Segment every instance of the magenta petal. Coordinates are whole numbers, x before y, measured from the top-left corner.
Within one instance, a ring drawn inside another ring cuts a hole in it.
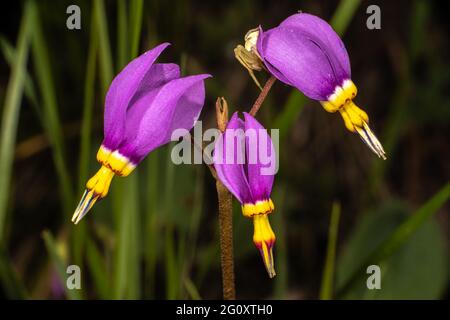
[[[214,151],[214,166],[219,179],[224,185],[242,204],[252,202],[253,199],[244,169],[245,164],[245,156],[244,152],[245,144],[244,128],[245,130],[244,122],[239,118],[236,111],[228,123],[225,133],[221,135],[216,143]],[[234,147],[233,155],[227,154],[227,145],[230,149],[232,143]],[[238,135],[238,130],[241,130],[242,135]]]
[[[272,30],[270,30],[266,32],[265,33],[260,25],[259,28],[259,35],[257,41],[257,50],[260,55],[262,58],[265,65],[271,74],[273,75],[279,80],[289,85],[293,86],[295,85],[291,83],[289,79],[287,79],[283,72],[279,70],[274,66],[271,63],[268,59],[265,59],[266,37],[270,34]],[[265,45],[262,44],[264,43]]]
[[[152,102],[143,115],[138,125],[134,129],[137,133],[133,139],[127,139],[120,149],[122,154],[130,157],[135,163],[140,161],[150,152],[156,148],[170,141],[173,130],[180,128],[190,130],[193,126],[204,104],[204,79],[211,76],[203,74],[176,79],[169,82],[160,89],[154,97],[151,97]],[[179,118],[182,116],[179,112],[184,113],[184,119]]]
[[[192,76],[185,82],[192,82],[193,84],[185,92],[178,101],[172,118],[170,127],[165,140],[170,141],[172,132],[177,129],[182,129],[191,130],[198,119],[204,104],[205,96],[205,88],[204,81],[199,81],[211,76],[207,75],[200,75],[196,76]]]
[[[133,96],[126,114],[126,121],[125,140],[130,141],[134,140],[138,132],[137,128],[139,128],[140,123],[144,115],[152,105],[153,100],[164,85],[173,80],[179,78],[180,74],[179,66],[175,64],[154,64],[146,74],[135,95]]]
[[[265,128],[252,116],[244,111],[245,127],[246,135],[247,169],[248,182],[252,193],[254,202],[261,200],[269,200],[272,189],[276,167],[275,163],[276,159],[275,150],[272,141]],[[264,148],[264,150],[260,150],[260,148]]]
[[[319,38],[331,54],[329,56],[338,60],[333,62],[334,64],[338,65],[336,72],[342,72],[337,76],[351,78],[351,70],[349,57],[344,44],[338,35],[326,21],[314,15],[303,13],[299,13],[291,16],[284,20],[280,25],[286,27],[291,26],[302,30],[311,34],[311,38]]]
[[[285,20],[281,25],[266,32],[261,31],[258,38],[257,49],[269,71],[281,81],[298,89],[311,99],[320,100],[327,100],[328,96],[333,93],[336,86],[342,84],[343,80],[350,78],[350,65],[347,53],[342,42],[330,26],[324,21],[319,18],[305,14],[296,14]]]
[[[133,60],[114,78],[110,86],[105,99],[104,126],[105,146],[111,149],[116,149],[119,145],[122,139],[125,129],[125,124],[126,112],[130,102],[138,89],[142,81],[154,62],[165,48],[170,44],[164,43],[155,48],[146,52]]]

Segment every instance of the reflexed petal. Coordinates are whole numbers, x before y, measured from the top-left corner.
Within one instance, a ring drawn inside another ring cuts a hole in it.
[[[125,129],[125,124],[126,112],[130,102],[137,91],[141,83],[154,62],[165,48],[170,44],[164,43],[134,59],[115,77],[110,86],[105,99],[104,130],[105,139],[103,143],[105,146],[113,150],[117,148],[123,137]]]
[[[128,141],[134,140],[137,134],[140,123],[144,115],[152,105],[153,100],[165,84],[172,80],[179,78],[180,74],[179,66],[175,64],[154,64],[144,78],[140,85],[138,90],[132,99],[126,114],[126,119],[125,140]]]
[[[160,146],[169,142],[173,131],[178,128],[190,130],[193,126],[203,106],[205,97],[203,80],[211,75],[201,75],[190,76],[170,81],[161,88],[154,97],[151,97],[152,102],[143,115],[138,127],[135,129],[137,133],[133,139],[127,139],[124,144],[120,147],[120,153],[130,158],[135,164],[139,162],[151,151]],[[181,114],[177,113],[184,113],[184,119],[180,118]]]
[[[245,142],[244,141],[245,135],[237,135],[239,129],[242,133],[245,128],[244,123],[238,116],[236,111],[228,123],[225,133],[221,135],[216,143],[214,151],[214,165],[219,179],[225,186],[242,204],[245,203],[251,202],[253,198],[250,189],[245,173],[244,168],[245,156],[244,151]],[[227,147],[231,150],[230,142],[234,144],[233,155],[227,154]],[[237,161],[242,158],[244,161]]]
[[[247,172],[248,182],[254,198],[253,199],[254,201],[265,200],[270,198],[276,166],[275,161],[276,161],[275,150],[272,141],[265,128],[253,117],[249,113],[244,112],[246,139],[246,148],[248,164],[247,167]],[[248,130],[256,132],[253,139]],[[266,150],[260,150],[260,148],[264,148]]]
[[[268,35],[273,31],[269,30],[265,33],[260,25],[259,30],[259,35],[257,41],[257,50],[265,65],[268,69],[270,73],[276,77],[279,80],[289,85],[294,86],[294,84],[290,82],[290,80],[286,78],[282,71],[277,69],[276,67],[272,66],[270,62],[264,58],[264,52],[266,47],[265,40]],[[264,43],[265,45],[262,44]]]
[[[258,51],[270,72],[275,76],[282,74],[279,80],[295,87],[311,99],[320,100],[325,100],[338,84],[331,65],[324,51],[303,32],[301,30],[290,27],[278,27],[261,34],[258,39]]]
[[[314,15],[303,13],[299,13],[291,16],[284,20],[279,26],[298,28],[305,32],[310,33],[312,38],[318,38],[327,47],[326,51],[329,52],[329,56],[338,60],[332,63],[338,66],[336,70],[338,78],[351,78],[351,71],[350,62],[347,51],[341,39],[329,24],[324,20]]]
[[[277,27],[264,32],[260,29],[257,47],[259,53],[269,71],[281,81],[298,89],[310,98],[317,100],[327,100],[328,96],[332,94],[336,86],[341,85],[343,81],[351,77],[350,61],[345,46],[337,34],[327,22],[315,16],[309,14],[299,13],[289,17]]]

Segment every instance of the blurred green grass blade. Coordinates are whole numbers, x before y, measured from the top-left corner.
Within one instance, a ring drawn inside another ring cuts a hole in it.
[[[25,69],[25,74],[24,91],[25,95],[29,100],[32,106],[35,110],[37,116],[42,123],[42,114],[39,108],[39,106],[35,88],[34,84],[28,72]],[[18,56],[16,49],[13,46],[7,39],[0,35],[0,47],[5,59],[10,67],[12,68],[16,63]]]
[[[85,185],[89,176],[89,165],[92,157],[91,150],[92,144],[91,144],[92,123],[95,95],[95,85],[97,65],[98,41],[97,32],[95,26],[95,15],[91,15],[91,25],[89,45],[84,85],[83,111],[81,123],[80,138],[80,148],[78,174],[77,192],[80,192],[79,197],[85,188]],[[83,265],[83,260],[85,256],[85,252],[87,241],[89,244],[89,235],[86,223],[80,223],[72,233],[72,255],[74,263],[78,265]],[[93,250],[87,252],[87,259],[91,258],[88,262],[93,259],[88,255]],[[100,296],[104,293],[99,292]]]
[[[66,268],[66,264],[63,258],[57,250],[57,246],[53,237],[49,231],[44,231],[42,234],[47,250],[50,256],[50,258],[54,265],[58,274],[60,280],[65,290],[67,297],[72,300],[80,300],[81,297],[78,289],[69,290],[66,284],[67,277]]]
[[[129,55],[128,52],[128,44],[127,40],[128,36],[127,15],[127,1],[117,1],[117,69],[121,69],[126,63]]]
[[[143,0],[130,0],[130,13],[129,11],[130,19],[129,17],[130,29],[129,27],[131,37],[130,50],[130,58],[133,58],[137,56],[139,51],[139,44],[141,33],[143,13]]]
[[[165,262],[166,270],[165,268],[166,276],[166,299],[171,300],[177,299],[178,289],[179,288],[178,283],[179,276],[178,271],[176,264],[176,259],[174,237],[174,225],[170,222],[166,223],[165,237]]]
[[[204,192],[204,166],[195,166],[193,169],[195,182],[193,194],[192,207],[191,213],[189,217],[188,228],[182,230],[182,236],[180,237],[179,246],[180,248],[177,259],[180,265],[182,265],[181,278],[180,282],[184,283],[184,292],[180,293],[180,298],[184,298],[186,293],[192,298],[192,292],[188,292],[191,288],[187,287],[185,281],[190,280],[189,272],[190,272],[195,261],[198,234],[202,212]]]
[[[341,208],[339,202],[334,202],[332,208],[328,237],[327,252],[323,274],[320,295],[320,300],[329,300],[333,298],[334,277],[335,271],[335,265],[336,249],[340,216]]]
[[[92,275],[91,279],[93,280],[96,289],[95,291],[100,299],[112,299],[111,293],[110,282],[108,276],[108,272],[104,260],[102,256],[98,250],[95,244],[91,239],[86,242],[87,260],[87,264]]]
[[[202,166],[195,169],[195,186],[192,211],[190,218],[190,222],[188,234],[188,239],[187,243],[188,247],[188,259],[191,264],[194,258],[200,223],[201,218],[202,214],[204,193],[204,167]]]
[[[155,283],[156,279],[155,275],[158,253],[158,245],[159,233],[158,222],[159,224],[158,215],[159,191],[159,170],[158,166],[159,160],[159,151],[156,150],[147,157],[147,176],[146,183],[147,187],[146,194],[146,219],[144,236],[145,238],[145,264],[146,276],[145,274],[146,293],[150,299],[155,297]]]
[[[430,19],[431,7],[431,3],[426,1],[418,0],[413,1],[411,17],[410,21],[409,48],[410,56],[412,61],[414,61],[426,50],[426,46],[422,45],[425,43],[428,36],[427,27]]]
[[[0,248],[0,282],[2,286],[2,289],[7,299],[26,299],[27,297],[26,289],[20,281],[16,272],[13,267],[12,262],[9,258],[7,252],[2,248]]]
[[[425,222],[434,214],[438,211],[438,209],[450,198],[450,183],[448,183],[424,205],[420,208],[393,233],[372,255],[372,260],[376,261],[380,261],[391,255],[396,250]]]
[[[364,275],[343,295],[339,296],[339,299],[362,299],[391,300],[404,299],[409,300],[421,299],[430,300],[442,298],[448,281],[448,254],[445,247],[445,241],[444,229],[439,224],[438,219],[431,218],[421,225],[401,247],[379,264],[381,275],[381,290],[372,290],[367,287],[367,281],[370,274],[365,270]],[[347,237],[345,249],[339,257],[336,272],[336,282],[337,288],[341,288],[361,265],[365,262],[372,252],[396,230],[411,214],[407,204],[402,201],[389,200],[379,203],[375,208],[365,211]],[[411,290],[412,281],[415,289]]]
[[[93,0],[93,10],[95,17],[96,23],[96,27],[98,34],[99,47],[100,73],[102,81],[103,93],[106,93],[111,81],[113,77],[113,67],[111,53],[111,49],[108,33],[108,27],[106,19],[106,15],[103,0]]]
[[[90,39],[86,70],[84,92],[83,111],[81,129],[80,136],[81,134],[79,165],[79,177],[78,186],[80,190],[83,190],[89,174],[89,166],[91,155],[91,140],[92,122],[95,92],[95,83],[97,63],[96,59],[98,50],[98,41],[94,26],[94,18],[92,18],[91,25]]]
[[[397,250],[411,237],[414,232],[428,220],[432,215],[436,213],[441,206],[450,198],[450,183],[448,183],[426,203],[416,211],[404,222],[385,240],[370,254],[368,259],[350,276],[346,284],[343,285],[339,293],[339,296],[345,295],[362,276],[366,275],[365,271],[367,266],[374,264],[380,264]]]
[[[121,211],[119,229],[119,239],[117,260],[115,296],[117,298],[138,299],[141,295],[141,274],[140,270],[141,238],[141,230],[139,203],[139,174],[136,172],[124,181],[123,207]],[[133,8],[133,2],[131,2],[130,15],[129,21],[131,25],[131,39],[140,38],[142,15],[142,8],[140,11]],[[128,42],[129,38],[123,36],[119,33],[123,33],[126,25],[126,19],[119,13],[118,18],[119,31],[118,38],[118,51],[124,50],[121,46],[130,48],[130,54],[134,57],[136,53],[133,52],[132,45]],[[120,61],[120,57],[118,62],[124,64],[128,61]],[[106,30],[106,22],[104,22],[104,29]],[[136,24],[138,27],[132,27]],[[121,64],[118,69],[122,68]]]
[[[342,36],[347,28],[357,9],[361,1],[359,0],[341,0],[341,1],[332,18],[330,23],[334,29],[338,34]]]
[[[20,108],[25,84],[26,74],[26,67],[28,56],[30,41],[32,7],[27,1],[21,22],[17,44],[17,56],[13,65],[6,92],[5,102],[4,102],[0,136],[0,224],[0,243],[3,245],[5,229],[5,222],[8,203],[11,176],[14,156],[14,152],[18,122]]]
[[[114,279],[115,286],[114,291],[114,299],[138,299],[140,296],[140,244],[139,231],[140,225],[139,216],[138,177],[138,172],[135,172],[123,181],[124,186],[123,190],[124,192],[120,217],[120,221],[118,225],[118,234],[119,234],[117,251],[116,264]]]
[[[139,201],[139,175],[135,173],[135,177],[130,177],[128,184],[129,189],[126,202],[125,200],[126,205],[123,211],[124,212],[129,215],[130,223],[130,240],[128,249],[129,259],[128,257],[129,270],[128,277],[130,295],[130,299],[137,299],[141,298],[141,271],[140,265],[141,251],[141,227]]]
[[[192,300],[201,300],[201,297],[195,285],[189,277],[186,277],[184,281],[185,288],[189,295]]]
[[[141,247],[142,238],[141,231],[141,226],[140,209],[138,205],[139,199],[139,175],[136,173],[134,179],[130,180],[130,184],[134,184],[129,190],[134,193],[129,196],[131,201],[135,201],[134,205],[130,205],[133,209],[130,213],[131,223],[130,221],[131,235],[129,253],[130,255],[129,260],[131,272],[130,276],[131,286],[130,290],[132,298],[136,299],[141,296],[141,273],[140,269]],[[141,35],[141,30],[143,10],[143,0],[132,0],[130,3],[130,17],[128,20],[131,25],[128,30],[131,34],[131,42],[128,46],[130,54],[130,60],[138,55],[139,42]]]
[[[54,81],[52,75],[50,59],[41,24],[38,8],[34,2],[30,2],[33,8],[32,20],[32,46],[34,66],[36,70],[37,80],[42,98],[43,105],[44,125],[47,135],[52,147],[53,157],[55,164],[60,186],[62,190],[63,208],[66,215],[72,214],[73,192],[68,169],[65,161],[64,150],[64,138],[59,115]]]
[[[176,265],[174,234],[174,230],[172,214],[173,206],[173,194],[172,190],[174,189],[175,167],[171,160],[170,144],[166,149],[166,164],[167,162],[165,173],[164,203],[165,225],[165,256],[166,278],[166,299],[176,299],[179,287],[179,276],[178,269]]]

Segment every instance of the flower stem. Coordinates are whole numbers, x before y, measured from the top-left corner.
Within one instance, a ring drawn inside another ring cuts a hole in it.
[[[233,251],[233,239],[232,216],[232,195],[221,182],[218,178],[216,181],[216,185],[218,196],[219,218],[220,243],[222,276],[223,294],[224,300],[234,300],[235,298],[234,264]]]
[[[220,242],[221,262],[222,276],[223,296],[224,300],[235,300],[234,262],[233,247],[232,205],[232,195],[222,183],[219,179],[216,179],[216,187],[218,195],[219,221]],[[216,102],[216,111],[217,125],[220,131],[224,133],[228,120],[228,106],[226,100],[223,98],[218,98]]]
[[[270,76],[270,77],[265,84],[257,99],[253,105],[249,113],[250,115],[255,116],[262,104],[266,98],[270,90],[274,83],[275,83],[276,79],[274,76]]]

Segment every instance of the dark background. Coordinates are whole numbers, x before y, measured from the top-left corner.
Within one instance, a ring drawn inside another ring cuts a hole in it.
[[[339,115],[326,113],[317,102],[308,100],[279,81],[275,84],[257,117],[267,128],[280,128],[280,167],[273,193],[276,209],[272,221],[278,239],[275,249],[278,275],[273,281],[268,278],[252,241],[252,223],[241,216],[237,202],[234,218],[234,241],[237,298],[318,299],[325,259],[332,202],[340,203],[341,211],[337,249],[336,298],[381,299],[436,299],[448,297],[449,211],[448,202],[391,256],[382,263],[382,289],[375,292],[365,289],[365,280],[341,296],[338,290],[375,247],[449,181],[450,68],[449,63],[448,14],[440,1],[411,1],[360,1],[342,37],[351,60],[352,78],[358,88],[356,103],[369,113],[372,128],[386,148],[388,161],[379,160],[357,137],[346,130]],[[113,182],[115,190],[76,227],[70,223],[71,212],[81,195],[86,173],[80,171],[80,138],[85,119],[87,61],[92,36],[99,26],[91,21],[95,1],[36,1],[50,68],[45,70],[53,77],[47,82],[37,72],[40,61],[32,44],[27,69],[35,97],[25,94],[21,103],[10,188],[0,191],[8,194],[7,216],[3,227],[0,293],[9,298],[67,298],[55,265],[79,264],[83,271],[81,298],[221,298],[221,287],[215,183],[204,165],[175,166],[168,162],[170,147],[159,149],[138,167],[131,186],[117,177]],[[248,111],[258,94],[258,89],[234,57],[233,50],[248,30],[261,24],[265,30],[273,27],[298,10],[315,14],[329,22],[339,5],[339,1],[144,1],[138,53],[166,41],[173,43],[158,61],[181,63],[184,74],[209,73],[215,77],[207,81],[207,99],[201,116],[204,129],[215,125],[214,103],[217,96],[225,96],[232,110]],[[102,78],[104,60],[100,49],[96,58],[92,89],[92,130],[89,134],[88,175],[96,171],[95,153],[102,138],[103,100],[106,80]],[[16,1],[1,13],[2,57],[0,61],[0,98],[4,102],[12,66],[5,57],[5,42],[15,48],[25,1]],[[107,23],[114,74],[130,59],[120,59],[118,5],[117,1],[104,1],[104,12]],[[80,5],[83,29],[71,31],[66,28],[66,7],[71,4]],[[55,145],[63,145],[63,166],[72,190],[69,200],[62,197],[61,172],[54,164],[59,152]],[[43,83],[52,83],[58,113],[56,130],[50,119]],[[367,30],[366,7],[376,3],[381,9],[381,30]],[[46,229],[54,240],[58,258],[52,257],[41,235]],[[132,227],[123,227],[129,210],[133,211]],[[127,17],[131,17],[132,2],[126,2]],[[267,75],[256,74],[263,83]]]

